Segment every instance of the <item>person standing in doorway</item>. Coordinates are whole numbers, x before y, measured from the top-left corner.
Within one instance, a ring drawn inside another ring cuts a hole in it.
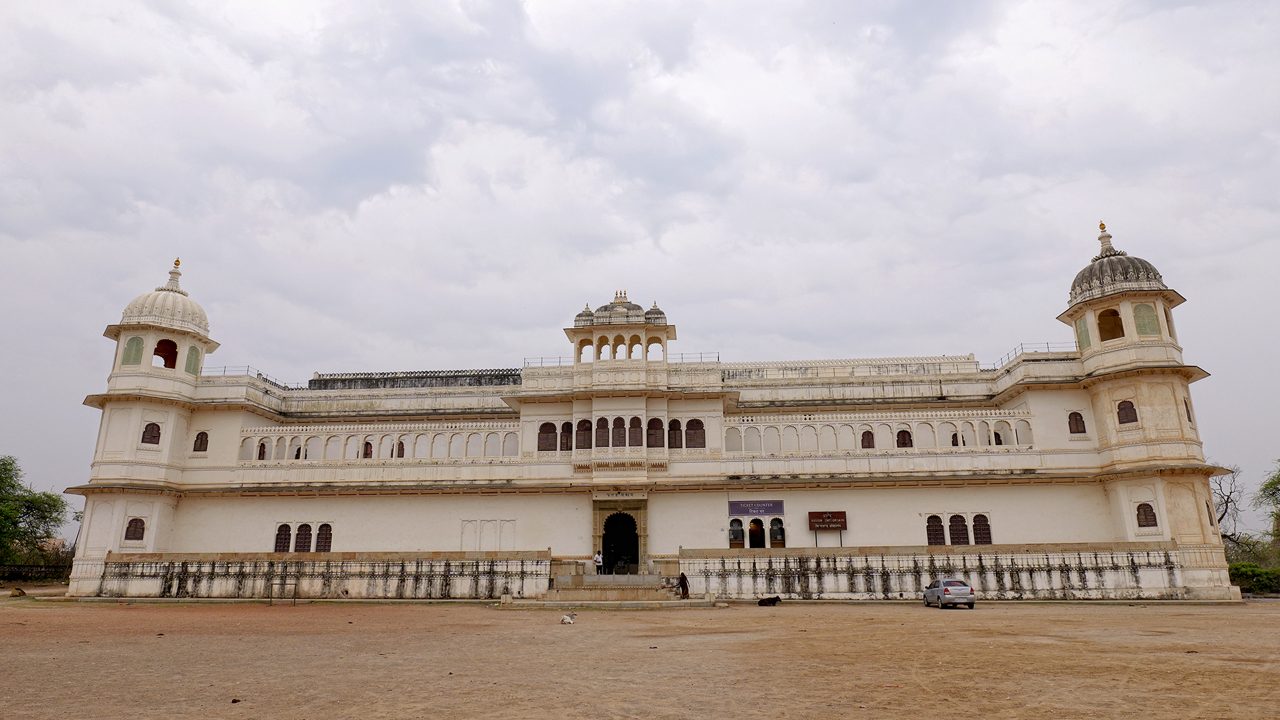
[[[595,572],[597,576],[603,574],[603,559],[601,551],[597,550],[594,556],[594,560]]]

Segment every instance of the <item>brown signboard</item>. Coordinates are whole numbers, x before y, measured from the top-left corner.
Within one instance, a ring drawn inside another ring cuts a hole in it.
[[[809,529],[812,531],[827,530],[847,530],[847,519],[845,511],[824,511],[820,512],[808,512]]]

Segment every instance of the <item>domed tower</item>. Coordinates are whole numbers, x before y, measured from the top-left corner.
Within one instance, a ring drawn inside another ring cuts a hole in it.
[[[588,305],[575,316],[574,326],[564,331],[574,346],[575,364],[596,361],[609,361],[666,362],[668,342],[677,338],[675,326],[668,323],[665,313],[655,304],[648,310],[629,300],[625,290],[619,290],[611,302],[592,311]]]
[[[168,530],[177,499],[172,487],[181,480],[182,467],[191,459],[207,455],[210,434],[191,427],[192,406],[205,356],[219,347],[209,336],[207,313],[180,286],[180,261],[175,260],[167,283],[134,299],[125,308],[119,322],[108,326],[103,334],[117,343],[106,392],[86,397],[85,404],[103,411],[89,483],[68,490],[87,497],[70,594],[95,594],[106,552],[163,552]]]
[[[1205,464],[1188,385],[1208,375],[1200,368],[1184,364],[1174,328],[1172,310],[1186,300],[1168,286],[1154,264],[1115,248],[1104,224],[1100,224],[1101,252],[1077,274],[1070,289],[1068,309],[1057,319],[1074,328],[1084,372],[1081,387],[1086,390],[1091,407],[1072,414],[1072,433],[1096,439],[1102,473],[1108,479],[1122,534],[1128,540],[1174,540],[1190,544],[1216,544],[1221,542],[1213,523],[1212,503],[1207,480],[1217,469]],[[1082,418],[1092,415],[1092,427],[1086,427]]]
[[[1181,295],[1166,285],[1160,272],[1148,261],[1115,248],[1104,224],[1099,223],[1101,252],[1077,274],[1070,289],[1069,308],[1058,319],[1073,326],[1086,371],[1091,373],[1104,368],[1113,369],[1136,363],[1164,362],[1181,365],[1182,359],[1174,328],[1171,309],[1186,301]]]

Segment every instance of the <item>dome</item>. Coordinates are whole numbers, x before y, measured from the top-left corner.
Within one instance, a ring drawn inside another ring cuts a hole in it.
[[[173,268],[169,273],[170,279],[166,284],[136,298],[127,305],[123,312],[120,325],[134,325],[138,324],[153,325],[207,336],[209,329],[207,315],[201,306],[189,297],[187,292],[181,289],[179,284],[180,272],[180,260],[175,260]]]
[[[575,317],[574,323],[576,327],[588,326],[592,324],[594,320],[594,314],[588,305],[584,306],[584,310],[579,312]]]
[[[1099,239],[1103,250],[1092,259],[1091,263],[1078,273],[1072,283],[1068,300],[1071,305],[1117,293],[1136,290],[1168,290],[1160,273],[1150,262],[1113,248],[1111,241],[1112,237],[1106,230],[1105,224],[1099,224],[1101,232]]]
[[[628,300],[625,290],[615,292],[615,297],[613,301],[596,309],[597,314],[609,313],[617,315],[621,315],[633,312],[643,312],[643,308],[639,305]]]
[[[644,316],[646,324],[666,324],[667,320],[665,314],[657,305],[655,301],[652,307],[645,312]]]

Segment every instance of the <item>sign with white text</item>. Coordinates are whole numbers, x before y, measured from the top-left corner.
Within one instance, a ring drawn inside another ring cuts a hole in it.
[[[783,501],[779,500],[737,501],[730,500],[728,503],[730,516],[773,515],[784,515]]]
[[[820,511],[808,513],[809,528],[811,531],[830,530],[847,530],[847,517],[845,511]]]

